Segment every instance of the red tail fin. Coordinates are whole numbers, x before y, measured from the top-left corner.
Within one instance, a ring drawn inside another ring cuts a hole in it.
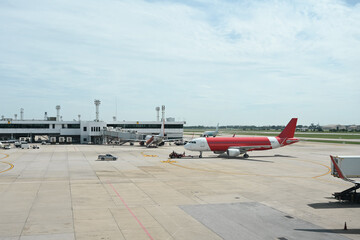
[[[292,118],[285,128],[278,136],[280,138],[292,138],[294,137],[295,129],[296,131],[297,118]]]

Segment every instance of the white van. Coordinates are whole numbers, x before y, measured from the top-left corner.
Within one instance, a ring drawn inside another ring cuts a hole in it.
[[[22,143],[21,145],[21,149],[29,149],[30,148],[29,144],[25,143]]]

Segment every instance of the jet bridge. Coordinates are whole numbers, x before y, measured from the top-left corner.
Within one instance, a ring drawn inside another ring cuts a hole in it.
[[[128,142],[132,143],[135,142],[141,142],[145,141],[145,139],[146,135],[137,133],[138,132],[132,131],[127,131],[115,129],[109,129],[103,131],[103,136],[105,140],[105,142],[109,144],[112,143],[122,145]]]

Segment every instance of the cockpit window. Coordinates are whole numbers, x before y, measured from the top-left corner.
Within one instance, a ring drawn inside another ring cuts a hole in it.
[[[196,144],[196,141],[191,141],[188,143],[195,144]]]

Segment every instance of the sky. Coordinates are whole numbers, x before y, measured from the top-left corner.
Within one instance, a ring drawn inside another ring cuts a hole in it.
[[[100,99],[100,120],[111,121],[114,115],[119,120],[135,121],[156,120],[156,106],[166,105],[166,117],[174,117],[189,126],[196,125],[215,126],[218,122],[222,125],[285,125],[293,117],[299,117],[298,124],[360,124],[360,1],[350,0],[286,1],[278,0],[260,1],[200,0],[196,1],[84,0],[8,0],[1,0],[0,6],[0,114],[13,119],[24,108],[24,119],[43,119],[45,111],[50,116],[56,116],[55,105],[61,105],[61,114],[64,120],[74,120],[80,113],[82,120],[95,120],[94,99]]]

